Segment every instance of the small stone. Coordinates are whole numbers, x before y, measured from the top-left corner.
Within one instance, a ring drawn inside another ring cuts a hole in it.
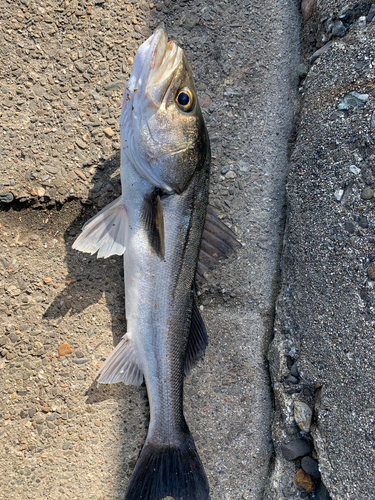
[[[366,26],[366,16],[360,16],[358,20],[358,25],[361,29],[362,28]]]
[[[316,500],[332,500],[327,489],[324,484],[320,481],[319,482],[315,492]]]
[[[346,29],[344,25],[341,20],[340,22],[339,20],[335,22],[332,28],[332,35],[342,37],[346,34]]]
[[[38,424],[42,424],[44,423],[44,419],[42,415],[38,414],[37,415],[35,421]]]
[[[75,169],[75,174],[83,180],[86,181],[87,179],[84,173],[79,170],[80,169]]]
[[[360,227],[365,229],[368,228],[368,220],[366,216],[362,216],[364,217],[361,217],[359,221],[359,225]]]
[[[36,413],[37,413],[35,409],[31,408],[28,411],[29,417],[32,418],[34,417]]]
[[[106,135],[108,138],[112,138],[114,135],[114,134],[113,130],[109,127],[108,127],[103,130],[103,131]]]
[[[301,78],[305,78],[307,75],[307,69],[305,65],[305,64],[302,63],[298,65],[296,72],[298,77]]]
[[[9,339],[9,337],[7,336],[2,336],[0,339],[0,346],[3,346],[7,344]]]
[[[46,191],[44,188],[40,187],[38,187],[36,191],[37,192],[37,196],[41,198],[42,197],[43,197]]]
[[[373,198],[374,194],[374,189],[371,188],[371,187],[367,187],[363,189],[361,193],[361,199],[365,200],[369,200]]]
[[[236,173],[232,171],[230,171],[226,174],[226,178],[229,179],[233,179],[237,177]]]
[[[73,352],[73,350],[69,344],[67,343],[63,343],[63,344],[59,346],[58,350],[59,356],[64,356]]]
[[[310,407],[305,403],[298,401],[294,401],[294,417],[296,422],[300,429],[305,432],[309,432],[310,426],[311,425],[312,411]]]
[[[76,145],[80,148],[82,149],[86,149],[87,147],[87,143],[82,140],[78,138],[76,141]]]
[[[0,196],[0,202],[7,203],[11,203],[13,201],[14,197],[12,193],[8,192],[9,193],[1,193]]]
[[[229,171],[229,167],[228,166],[224,166],[221,170],[221,174],[224,175]]]
[[[297,378],[291,374],[287,376],[285,380],[286,383],[294,384],[294,385],[298,384],[298,378]]]
[[[372,22],[375,16],[375,3],[373,4],[372,4],[366,18],[366,22],[368,23]]]
[[[368,275],[371,280],[375,281],[375,261],[369,265],[369,266],[367,270]]]
[[[92,189],[91,190],[92,193],[98,193],[102,187],[103,185],[103,184],[100,180],[99,182],[95,183]]]
[[[90,361],[90,359],[86,358],[82,359],[73,359],[73,363],[78,364],[84,364]]]
[[[309,456],[306,456],[302,458],[301,465],[304,471],[314,478],[318,479],[319,478],[321,477],[320,470],[319,472],[318,462]]]
[[[290,371],[291,375],[292,375],[297,378],[299,378],[299,372],[298,368],[297,363],[294,363],[291,368]]]
[[[100,427],[101,426],[101,422],[98,418],[98,420],[94,421],[95,426]]]
[[[206,94],[203,94],[199,99],[199,103],[201,108],[207,108],[211,105],[212,101],[210,97]]]
[[[286,460],[290,461],[294,460],[299,457],[302,457],[309,454],[313,449],[312,445],[304,439],[296,439],[281,446],[281,451],[283,455]]]
[[[193,14],[187,13],[181,23],[186,29],[191,29],[199,23],[199,18],[197,17]]]
[[[345,230],[352,234],[355,232],[355,225],[354,223],[350,221],[346,221],[344,224],[344,226]]]
[[[308,492],[311,492],[315,490],[315,484],[311,476],[307,473],[301,468],[297,471],[295,478],[295,484],[303,489]]]
[[[358,175],[361,171],[362,170],[355,165],[350,165],[349,168],[350,171],[356,175]]]
[[[337,189],[334,193],[334,195],[337,201],[341,201],[342,197],[344,193],[344,190],[342,189]]]
[[[84,356],[83,352],[81,350],[77,349],[75,352],[76,357],[79,358],[83,358]]]
[[[57,173],[59,169],[57,167],[53,166],[46,166],[44,167],[46,171],[52,174],[56,174]]]
[[[306,21],[310,19],[313,14],[316,4],[316,0],[302,0],[301,6],[301,10],[303,17],[304,21]]]
[[[64,441],[62,448],[64,450],[68,450],[72,448],[72,446],[68,441]]]
[[[76,63],[75,61],[75,66],[77,70],[81,73],[84,73],[86,71],[87,67],[87,65],[81,63],[77,61]]]
[[[43,280],[45,284],[50,284],[52,282],[52,278],[48,277],[45,277],[47,278],[43,278],[45,279]]]
[[[19,339],[19,338],[16,333],[12,332],[9,336],[10,340],[14,343],[16,343]]]

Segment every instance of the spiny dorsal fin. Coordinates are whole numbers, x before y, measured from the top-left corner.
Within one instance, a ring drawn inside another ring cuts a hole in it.
[[[98,258],[102,257],[106,258],[112,255],[122,255],[125,251],[127,243],[128,219],[126,209],[122,201],[122,195],[104,208],[96,215],[86,222],[82,229],[82,232],[74,242],[71,248],[84,252],[90,253],[91,255],[98,251]]]
[[[160,190],[157,189],[149,194],[145,195],[141,210],[141,218],[151,246],[155,253],[162,259],[164,258],[165,249],[164,230],[163,210],[160,198]]]
[[[194,299],[193,304],[191,323],[190,331],[185,354],[184,372],[185,376],[188,375],[191,369],[199,360],[203,358],[208,342],[208,338],[206,329],[204,323]]]
[[[138,361],[133,349],[131,339],[126,335],[111,353],[101,367],[98,382],[104,384],[123,382],[128,385],[140,386],[143,381],[143,374],[139,366]]]
[[[225,257],[240,244],[239,243],[235,235],[218,217],[218,210],[211,205],[208,205],[205,223],[202,236],[201,247],[198,259],[198,264],[196,273],[196,277],[199,281],[203,279],[203,273],[209,271],[220,259]]]

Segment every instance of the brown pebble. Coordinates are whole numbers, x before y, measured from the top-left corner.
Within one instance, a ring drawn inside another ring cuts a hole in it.
[[[297,471],[295,478],[295,484],[300,487],[304,489],[305,491],[310,492],[314,491],[315,487],[315,484],[311,476],[307,473],[301,468]]]
[[[375,281],[375,261],[371,263],[367,270],[368,275],[371,280]]]
[[[48,277],[46,278],[44,278],[44,283],[47,284],[51,283],[52,282],[52,278]]]
[[[46,413],[50,412],[50,408],[48,407],[42,407],[42,412]]]
[[[312,15],[314,11],[316,4],[316,0],[302,0],[301,7],[301,9],[304,21],[306,21],[311,18]]]
[[[81,179],[86,181],[87,179],[85,175],[80,170],[76,169],[74,170],[76,171],[74,171],[78,177],[82,178]]]
[[[115,135],[114,134],[113,130],[109,127],[108,127],[103,130],[103,131],[107,136],[107,137],[111,138]]]
[[[199,103],[201,108],[207,108],[211,105],[212,101],[210,97],[206,94],[203,94],[199,99]]]
[[[70,354],[74,351],[68,343],[64,343],[58,348],[58,352],[60,356],[65,356],[66,354]]]

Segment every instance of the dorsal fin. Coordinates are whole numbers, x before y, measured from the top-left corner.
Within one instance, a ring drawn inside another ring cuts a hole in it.
[[[198,264],[196,274],[196,280],[203,280],[203,273],[208,271],[214,267],[220,259],[225,257],[239,245],[239,243],[235,235],[218,217],[218,210],[211,205],[208,205],[204,228],[203,231],[200,251],[198,259]]]
[[[141,210],[141,217],[145,231],[146,231],[149,242],[154,252],[162,259],[164,258],[165,250],[164,229],[163,210],[160,198],[160,190],[156,189],[144,197]]]
[[[195,300],[193,300],[193,305],[191,323],[190,331],[185,355],[184,372],[185,376],[188,375],[191,369],[199,360],[203,358],[208,342],[208,338],[206,329]]]

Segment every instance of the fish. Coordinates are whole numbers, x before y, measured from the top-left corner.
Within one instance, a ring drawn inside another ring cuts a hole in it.
[[[205,471],[183,413],[183,379],[203,356],[208,342],[207,332],[195,300],[195,283],[217,260],[230,252],[237,241],[233,232],[221,222],[216,209],[208,205],[211,154],[209,138],[200,107],[191,69],[183,50],[175,41],[168,41],[167,31],[161,26],[139,48],[135,56],[133,70],[125,88],[120,123],[121,145],[121,176],[122,194],[86,223],[72,248],[105,258],[113,255],[124,255],[125,304],[127,328],[125,335],[100,368],[98,382],[105,384],[121,382],[138,386],[145,381],[150,407],[150,420],[147,436],[126,490],[125,500],[160,500],[167,496],[180,500],[205,500],[209,498],[209,486]]]

